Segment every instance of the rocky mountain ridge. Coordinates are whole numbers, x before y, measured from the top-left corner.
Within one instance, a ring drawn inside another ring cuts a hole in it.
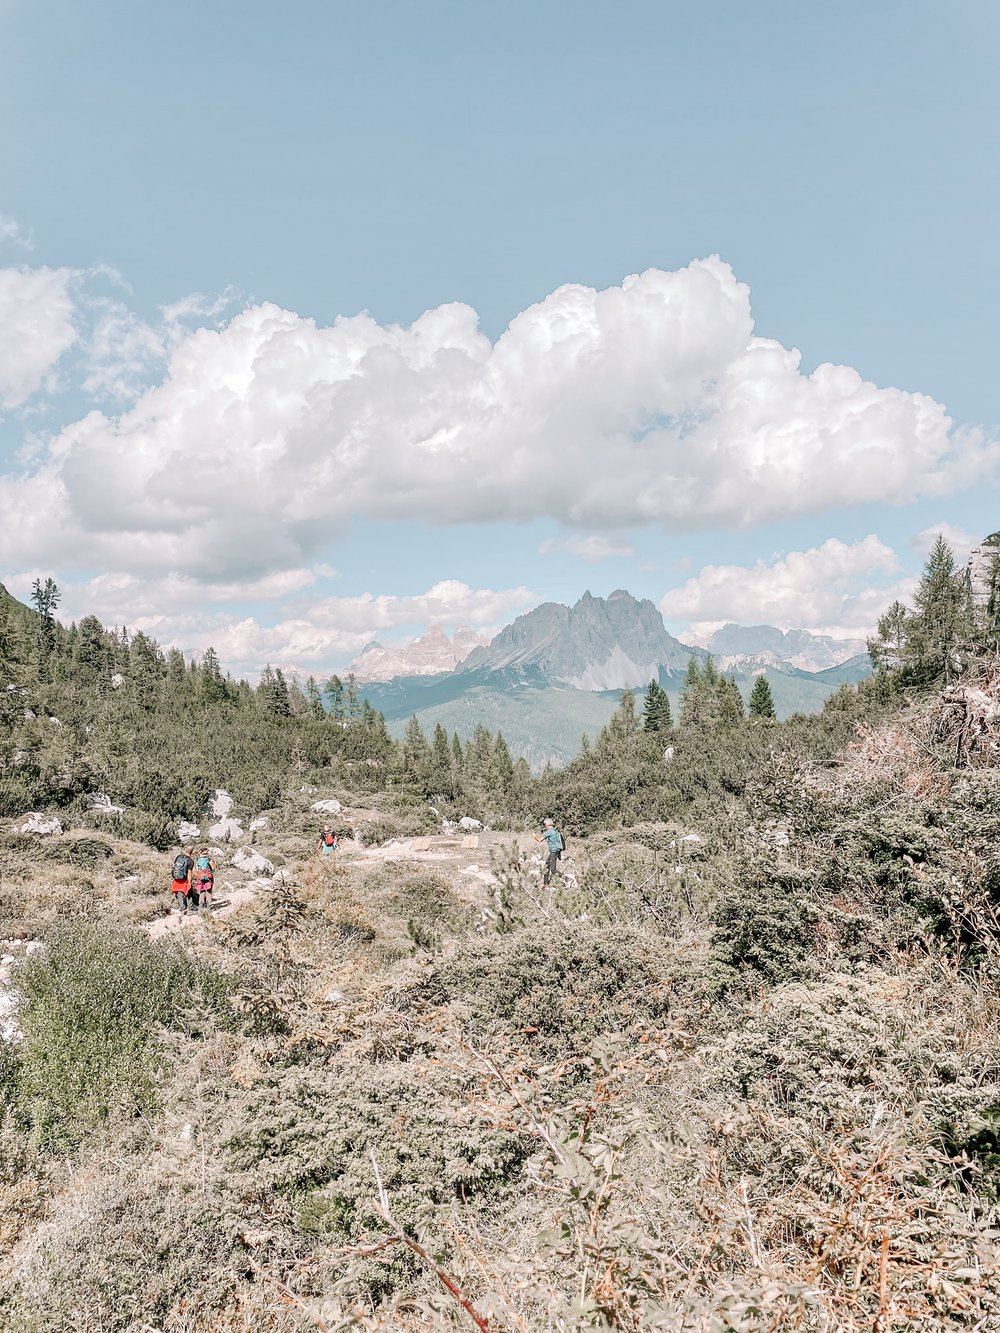
[[[439,626],[431,626],[426,633],[407,644],[387,647],[376,641],[370,642],[347,667],[347,673],[352,673],[358,682],[386,682],[399,677],[442,674],[452,671],[473,651],[488,645],[490,641],[488,636],[480,635],[468,627],[458,628],[451,639]]]
[[[663,673],[683,672],[693,651],[667,632],[660,612],[649,599],[638,600],[621,588],[604,599],[586,592],[573,607],[548,601],[516,619],[496,636],[489,646],[472,651],[458,670],[464,672],[537,670],[547,682],[586,691],[604,691],[639,688]]]
[[[704,649],[712,654],[721,670],[765,669],[768,665],[779,669],[784,665],[810,672],[825,671],[867,651],[864,638],[840,639],[799,629],[782,630],[772,625],[743,626],[731,622],[704,636],[689,635],[684,642]]]

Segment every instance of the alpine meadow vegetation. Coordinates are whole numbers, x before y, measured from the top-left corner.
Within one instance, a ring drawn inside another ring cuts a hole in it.
[[[270,667],[255,688],[224,675],[213,652],[196,662],[88,617],[67,628],[55,620],[59,589],[39,581],[33,608],[0,597],[0,898],[14,1025],[0,1041],[0,1328],[11,1333],[302,1333],[306,1330],[678,1330],[682,1333],[968,1333],[1000,1328],[1000,854],[1000,670],[997,607],[977,604],[943,542],[932,552],[912,608],[891,607],[872,642],[873,676],[832,696],[821,713],[778,721],[762,675],[748,704],[711,659],[692,657],[675,717],[658,682],[622,696],[609,725],[563,769],[533,774],[484,723],[466,740],[412,723],[397,742],[351,680],[297,681]],[[228,791],[272,872],[238,875],[230,845],[218,849],[225,911],[168,932],[167,874],[181,819],[203,827],[215,791]],[[550,887],[531,833],[549,815],[569,847]],[[27,837],[16,826],[29,810],[58,817],[62,833]],[[316,834],[324,821],[343,836],[340,852],[321,856]]]

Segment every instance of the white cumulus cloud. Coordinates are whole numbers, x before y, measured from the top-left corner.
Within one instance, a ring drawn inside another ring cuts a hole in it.
[[[87,565],[148,576],[243,579],[310,565],[353,516],[448,523],[551,518],[570,527],[617,531],[652,522],[674,530],[751,524],[867,501],[903,502],[966,487],[996,468],[999,443],[953,427],[943,407],[927,396],[874,386],[848,367],[825,365],[804,376],[796,352],[754,335],[748,290],[718,258],[709,258],[672,273],[651,269],[603,291],[568,284],[517,316],[495,344],[480,332],[475,311],[458,303],[428,311],[407,328],[381,325],[367,315],[338,319],[328,328],[268,303],[244,310],[219,328],[201,328],[173,344],[163,379],[118,416],[94,410],[55,438],[32,475],[0,479],[0,557],[59,566],[87,553]],[[151,353],[142,330],[126,326],[104,332],[128,371]],[[110,393],[134,382],[130,370],[120,383],[94,381]]]
[[[757,562],[753,566],[709,565],[679,587],[665,593],[658,606],[666,618],[691,620],[688,641],[694,642],[725,622],[774,625],[782,629],[805,628],[839,637],[863,637],[873,630],[879,616],[894,599],[908,600],[916,580],[899,576],[900,566],[896,554],[873,534],[851,544],[833,538],[816,547]]]
[[[70,288],[74,275],[71,269],[17,267],[0,268],[0,406],[10,408],[20,407],[33,395],[48,385],[57,362],[77,339],[73,323],[74,304]]]
[[[967,560],[972,547],[978,544],[984,534],[976,535],[968,532],[946,521],[941,521],[926,528],[917,534],[913,541],[914,546],[922,555],[928,555],[938,536],[942,536],[952,550],[958,563],[963,563]]]

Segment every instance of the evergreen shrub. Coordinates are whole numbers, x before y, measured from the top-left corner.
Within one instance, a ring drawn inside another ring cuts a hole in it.
[[[488,1032],[499,1020],[521,1031],[533,1046],[553,1052],[584,1048],[600,1035],[662,1020],[665,1014],[663,945],[650,932],[624,925],[609,929],[578,922],[562,922],[471,942],[438,970],[427,986],[427,998],[464,1005],[477,1029]]]
[[[55,1150],[71,1149],[109,1116],[128,1116],[153,1109],[167,1061],[156,1034],[158,1025],[176,1025],[181,1007],[190,999],[193,986],[208,970],[195,964],[180,947],[169,949],[149,941],[143,932],[79,920],[56,927],[47,938],[44,949],[32,956],[16,974],[23,1038],[18,1047],[18,1102],[38,1141]]]

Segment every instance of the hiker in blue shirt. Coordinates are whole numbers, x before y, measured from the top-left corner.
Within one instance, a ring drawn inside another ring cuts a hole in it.
[[[534,841],[547,843],[547,862],[543,880],[544,885],[549,886],[552,876],[558,873],[558,861],[565,847],[565,842],[561,834],[555,827],[552,818],[546,818],[543,822],[543,831],[541,835],[533,835]]]

